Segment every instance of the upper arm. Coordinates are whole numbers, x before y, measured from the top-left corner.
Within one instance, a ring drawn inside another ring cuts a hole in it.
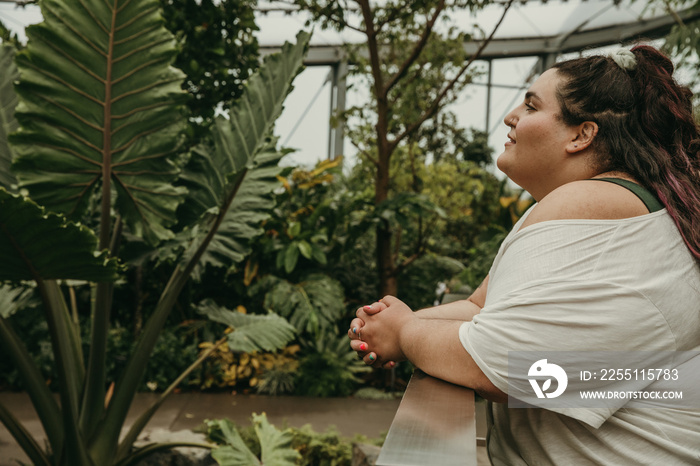
[[[479,286],[472,294],[467,300],[475,304],[480,308],[484,308],[488,286],[489,277],[488,274]]]
[[[648,214],[648,210],[644,204],[635,194],[623,187],[609,182],[590,180],[582,180],[566,184],[556,189],[543,198],[533,209],[521,226],[521,230],[534,224],[549,220],[574,219],[615,219],[628,218]]]

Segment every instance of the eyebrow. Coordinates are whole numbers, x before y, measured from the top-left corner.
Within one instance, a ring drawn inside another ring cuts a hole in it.
[[[527,91],[525,95],[525,100],[534,98],[540,101],[541,101],[541,99],[535,92],[531,91]]]

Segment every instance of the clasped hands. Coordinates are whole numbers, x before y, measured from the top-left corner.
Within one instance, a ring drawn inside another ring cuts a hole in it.
[[[371,365],[378,363],[387,368],[393,367],[396,362],[407,360],[404,351],[409,342],[405,341],[405,329],[417,320],[418,318],[408,306],[400,300],[392,296],[386,296],[378,302],[359,308],[356,313],[356,318],[352,320],[348,334],[351,340],[350,346],[366,364]]]

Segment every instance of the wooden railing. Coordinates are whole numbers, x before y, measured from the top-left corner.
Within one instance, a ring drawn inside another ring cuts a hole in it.
[[[477,436],[474,392],[470,389],[454,385],[432,377],[416,369],[411,379],[398,409],[376,463],[377,466],[404,466],[448,465],[477,466]]]

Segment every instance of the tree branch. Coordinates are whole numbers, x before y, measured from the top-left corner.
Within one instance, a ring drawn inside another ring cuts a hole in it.
[[[367,37],[367,44],[370,57],[371,68],[374,80],[375,93],[378,100],[385,96],[384,89],[383,78],[381,74],[381,68],[379,56],[379,47],[377,41],[377,32],[374,28],[374,15],[368,0],[355,0],[360,7],[365,25],[365,30],[364,32]]]
[[[398,72],[395,74],[387,84],[385,90],[385,95],[388,95],[389,91],[402,79],[410,67],[415,61],[423,50],[432,32],[435,23],[440,14],[445,9],[445,0],[440,0],[432,16],[428,21],[419,40],[415,45],[409,56],[401,65]]]
[[[412,133],[424,123],[429,118],[435,114],[438,109],[441,102],[447,94],[455,85],[473,62],[478,58],[485,48],[490,42],[504,19],[507,12],[515,0],[509,0],[504,9],[503,13],[498,22],[489,35],[481,44],[475,54],[470,57],[466,64],[462,67],[454,78],[444,87],[428,109],[426,109],[420,117],[413,123],[407,126],[405,130],[391,142],[389,142],[392,152],[400,142],[407,136]]]
[[[389,15],[381,21],[378,22],[376,27],[376,31],[379,32],[388,24],[394,21],[399,17],[402,12],[400,8],[395,8]]]
[[[367,160],[371,162],[376,166],[378,165],[378,160],[373,157],[364,149],[359,146],[356,142],[351,139],[350,140],[351,144],[358,150],[360,154],[366,158]]]
[[[423,255],[423,250],[421,247],[421,251],[415,253],[405,259],[402,263],[395,267],[394,272],[396,276]]]

